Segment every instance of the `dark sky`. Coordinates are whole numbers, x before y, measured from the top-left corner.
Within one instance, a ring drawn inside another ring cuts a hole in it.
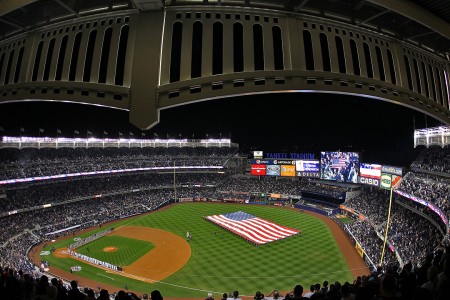
[[[321,150],[357,151],[362,153],[362,161],[408,166],[421,149],[413,149],[413,116],[415,116],[416,129],[441,125],[431,118],[407,108],[385,102],[366,98],[330,94],[288,93],[238,97],[197,103],[161,111],[161,122],[145,134],[151,138],[155,132],[161,137],[178,137],[180,133],[185,138],[205,138],[207,133],[210,137],[230,137],[245,151],[252,149],[270,152],[301,152],[314,153],[318,158]],[[19,136],[19,128],[24,127],[26,136],[38,136],[39,128],[43,128],[45,136],[56,136],[56,128],[62,130],[62,136],[72,137],[75,129],[79,131],[81,137],[86,136],[86,131],[90,130],[96,137],[102,137],[103,131],[107,131],[109,137],[117,137],[120,130],[126,137],[130,131],[136,136],[140,136],[142,132],[128,122],[128,112],[91,106],[49,102],[28,102],[22,103],[0,105],[0,126],[4,128],[4,135]]]

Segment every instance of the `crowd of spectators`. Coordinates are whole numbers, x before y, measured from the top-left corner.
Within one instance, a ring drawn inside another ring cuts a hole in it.
[[[411,260],[415,262],[423,257],[443,239],[442,233],[436,225],[440,226],[443,230],[444,225],[435,213],[424,206],[408,200],[404,200],[400,197],[395,197],[391,207],[390,228],[388,234],[388,243],[397,251],[404,262]],[[364,189],[361,194],[354,198],[347,200],[345,205],[357,211],[365,216],[368,220],[354,223],[349,227],[362,243],[367,245],[371,249],[372,239],[366,232],[362,232],[360,226],[362,224],[373,227],[373,230],[379,232],[380,236],[384,236],[386,226],[389,202],[389,196],[388,191]],[[434,224],[420,215],[416,212],[424,213],[430,219],[434,221]],[[364,241],[367,239],[371,240],[368,242]]]
[[[357,221],[350,223],[346,225],[347,228],[353,235],[357,242],[358,241],[368,257],[371,259],[373,264],[377,265],[380,263],[381,259],[383,244],[383,240],[379,238],[376,232],[374,227],[366,220],[357,220]],[[390,265],[395,264],[397,260],[393,251],[387,247],[384,256],[383,261],[383,265]]]
[[[442,235],[437,227],[432,224],[427,220],[419,216],[410,210],[398,205],[394,205],[391,214],[390,226],[388,234],[388,239],[392,245],[398,252],[403,261],[412,261],[415,263],[436,247],[438,243],[442,240]],[[380,233],[384,236],[385,232],[385,226],[380,226]]]
[[[32,185],[23,185],[17,188],[6,191],[7,201],[0,201],[0,214],[15,210],[33,207],[46,204],[56,204],[75,199],[86,198],[91,198],[97,195],[104,195],[129,192],[135,190],[145,190],[159,188],[173,188],[174,182],[174,174],[169,172],[167,173],[160,173],[132,174],[128,175],[90,178],[86,178],[75,180],[40,183]],[[221,181],[225,179],[225,174],[215,173],[175,173],[175,180],[176,185],[185,187],[194,186],[215,186]]]
[[[270,176],[266,177],[244,176],[236,176],[228,179],[228,180],[221,182],[217,189],[225,191],[244,192],[272,193],[292,195],[301,195],[302,191],[314,192],[331,196],[337,198],[341,197],[343,193],[347,190],[347,188],[328,184],[313,180],[300,180],[297,178],[280,178]]]
[[[417,158],[411,165],[412,170],[413,169],[423,170],[440,173],[444,173],[450,175],[450,147],[448,146],[444,147],[444,148],[436,146],[432,146],[425,149]]]
[[[144,190],[166,188],[173,188],[174,182],[174,173],[152,173],[132,174],[128,175],[90,178],[81,178],[77,180],[50,182],[41,182],[31,185],[22,185],[5,191],[8,201],[0,201],[0,214],[16,210],[35,207],[46,204],[58,204],[78,199],[88,198],[115,193],[124,193],[136,190]],[[267,193],[274,193],[292,195],[300,195],[304,191],[329,195],[337,198],[342,196],[346,189],[342,187],[329,185],[310,180],[286,179],[276,179],[272,177],[262,178],[243,176],[230,177],[224,173],[215,173],[175,173],[175,182],[177,187],[216,187],[216,191],[205,194],[203,190],[192,195],[192,197],[216,197],[221,198],[228,193],[232,192],[237,194],[242,191],[245,195],[239,196],[244,200],[248,200],[248,192]]]
[[[152,167],[194,166],[224,166],[228,160],[237,152],[237,148],[229,147],[158,147],[132,148],[62,148],[54,149],[46,148],[42,149],[28,148],[20,149],[8,148],[0,150],[0,180],[36,177],[72,173]]]
[[[450,219],[450,178],[439,176],[415,172],[411,171],[406,174],[397,188],[397,190],[401,191],[426,201],[437,207]]]

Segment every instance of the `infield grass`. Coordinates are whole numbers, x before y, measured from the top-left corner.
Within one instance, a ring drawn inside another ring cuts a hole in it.
[[[162,229],[178,235],[184,238],[187,230],[192,234],[192,240],[190,244],[192,252],[190,260],[181,270],[160,282],[151,284],[112,274],[69,258],[59,259],[53,256],[42,257],[55,266],[65,270],[75,265],[82,265],[82,270],[77,274],[97,281],[117,286],[118,290],[127,285],[129,289],[143,293],[148,293],[152,290],[159,289],[165,297],[204,297],[209,290],[216,293],[230,292],[237,289],[243,295],[254,295],[256,289],[266,293],[274,289],[285,291],[291,290],[295,285],[301,283],[306,290],[311,284],[321,283],[325,280],[342,282],[354,280],[352,274],[329,228],[321,220],[298,211],[283,209],[274,206],[203,203],[184,203],[172,206],[168,209],[116,223],[114,227],[131,225]],[[234,234],[229,232],[202,218],[208,215],[234,212],[240,210],[285,226],[301,230],[301,234],[257,247]],[[73,238],[49,245],[44,251],[51,247],[60,248],[72,244]],[[105,227],[80,236],[86,237]]]
[[[155,247],[152,243],[145,241],[134,239],[118,236],[105,236],[81,247],[77,248],[77,252],[115,265],[122,266],[128,266]],[[107,247],[113,247],[117,250],[113,252],[107,252],[103,250]]]

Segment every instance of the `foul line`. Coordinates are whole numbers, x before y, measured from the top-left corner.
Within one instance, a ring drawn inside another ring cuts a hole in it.
[[[97,273],[97,275],[102,276],[108,278],[112,280],[116,280],[113,278],[100,273]]]

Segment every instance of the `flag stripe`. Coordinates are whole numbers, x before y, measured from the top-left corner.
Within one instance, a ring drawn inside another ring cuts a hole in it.
[[[215,223],[220,225],[228,229],[232,232],[258,244],[264,244],[270,241],[271,240],[263,239],[259,239],[261,238],[255,236],[251,233],[246,232],[234,226],[220,220],[216,219],[209,219]]]
[[[286,235],[285,233],[278,230],[274,227],[269,226],[271,225],[266,224],[259,222],[258,218],[253,218],[255,219],[245,220],[241,222],[252,224],[251,225],[253,226],[260,229],[261,230],[263,230],[272,234],[273,236],[282,238]]]
[[[258,218],[257,217],[255,221],[257,221],[268,226],[276,229],[287,234],[296,234],[299,232],[291,229],[286,227],[275,224],[276,223],[269,222],[263,219]]]
[[[291,228],[285,227],[240,211],[241,212],[230,213],[223,215],[217,215],[207,216],[206,218],[212,222],[231,231],[232,232],[248,240],[257,244],[264,244],[291,236],[299,233],[299,231]]]
[[[235,222],[237,221],[230,220],[226,218],[221,215],[217,216],[213,216],[223,222],[231,226],[233,226],[252,234],[254,236],[262,240],[270,241],[273,239],[278,239],[279,237],[274,235],[270,233],[267,233],[257,229],[257,228],[252,226],[252,224],[248,224],[241,221]]]

